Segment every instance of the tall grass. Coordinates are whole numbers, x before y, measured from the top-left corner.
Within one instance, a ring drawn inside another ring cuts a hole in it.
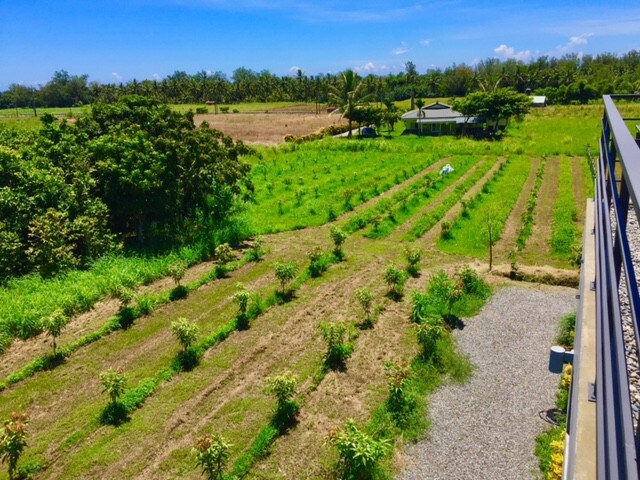
[[[131,254],[106,256],[98,260],[87,270],[74,270],[50,279],[45,279],[35,274],[13,279],[0,289],[0,353],[8,347],[12,338],[27,339],[40,333],[41,329],[41,319],[49,315],[56,309],[62,309],[67,316],[74,315],[89,310],[96,302],[109,295],[117,286],[121,285],[133,288],[168,275],[170,266],[180,261],[192,265],[207,259],[217,244],[227,241],[229,237],[246,237],[250,233],[239,224],[211,235],[209,241],[202,241],[175,249],[163,254],[153,255],[143,255]]]
[[[551,233],[551,246],[552,254],[557,257],[563,259],[568,259],[571,255],[572,251],[572,247],[578,236],[578,229],[575,222],[577,221],[577,210],[574,198],[572,164],[572,160],[563,156],[560,160],[560,166],[558,180],[558,193],[553,208],[553,217]]]
[[[492,179],[484,185],[482,190],[475,198],[463,211],[454,223],[446,236],[439,239],[437,246],[440,250],[451,253],[465,254],[480,257],[486,253],[489,244],[488,231],[488,226],[491,225],[493,241],[497,241],[500,237],[507,219],[521,192],[522,187],[529,174],[531,163],[528,157],[522,156],[514,156],[507,164],[503,165]]]

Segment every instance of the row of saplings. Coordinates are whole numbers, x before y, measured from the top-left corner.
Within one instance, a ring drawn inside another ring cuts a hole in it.
[[[455,326],[457,318],[452,313],[456,303],[468,296],[487,297],[490,291],[473,270],[465,267],[450,278],[443,270],[431,277],[425,293],[412,292],[412,319],[421,353],[412,364],[387,362],[384,367],[388,380],[389,396],[385,406],[397,427],[402,428],[407,419],[421,413],[420,404],[411,386],[415,373],[426,365],[439,368],[444,344],[451,344],[449,330]],[[347,421],[342,429],[331,434],[330,443],[337,448],[340,458],[336,474],[341,478],[375,478],[380,472],[379,462],[390,452],[391,442],[389,438],[376,439],[357,427],[353,421]],[[289,371],[265,379],[265,392],[275,397],[277,401],[271,423],[280,434],[295,426],[299,405],[295,398],[297,387],[297,377]],[[322,322],[318,328],[326,343],[322,376],[330,369],[344,369],[346,361],[353,351],[355,335],[353,328],[342,322],[334,323]],[[8,465],[9,479],[20,478],[17,468],[18,461],[27,444],[25,427],[29,421],[28,415],[14,412],[0,431],[0,459]],[[208,479],[234,478],[225,473],[229,446],[221,435],[204,435],[196,441],[193,450],[197,464]],[[386,297],[396,301],[402,298],[404,284],[409,276],[419,277],[421,251],[408,247],[404,251],[407,264],[404,268],[391,264],[384,271],[383,278],[388,287]],[[335,227],[330,230],[335,249],[328,254],[316,248],[307,252],[309,263],[307,270],[311,277],[320,276],[332,262],[344,260],[343,244],[347,235]],[[120,400],[127,388],[127,378],[122,369],[110,369],[100,374],[100,383],[110,400],[105,410],[118,417],[117,412],[124,410]],[[189,364],[191,348],[198,338],[200,327],[184,318],[180,318],[170,324],[170,328],[182,347],[178,360]],[[355,299],[364,312],[364,318],[357,326],[362,329],[372,328],[377,317],[384,309],[384,302],[375,308],[373,294],[367,287],[355,290]],[[238,306],[236,320],[238,329],[248,328],[250,303],[260,303],[260,297],[239,283],[232,299]],[[273,295],[283,302],[292,298],[292,290],[286,287],[296,277],[297,265],[293,262],[275,262],[273,268],[282,289]],[[177,283],[184,273],[181,267],[176,273]],[[265,307],[258,307],[259,313]]]

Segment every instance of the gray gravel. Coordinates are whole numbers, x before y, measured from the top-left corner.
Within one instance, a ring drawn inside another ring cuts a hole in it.
[[[465,385],[445,385],[430,397],[429,415],[432,421],[429,438],[409,448],[403,473],[398,478],[403,480],[445,479],[449,480],[466,479],[482,480],[497,479],[532,479],[539,472],[537,460],[533,453],[536,435],[549,426],[538,414],[553,407],[559,376],[549,373],[547,369],[549,348],[552,344],[559,318],[577,308],[576,290],[564,288],[542,289],[507,287],[498,291],[477,317],[465,320],[466,328],[456,333],[460,349],[470,356],[475,368],[472,378]]]

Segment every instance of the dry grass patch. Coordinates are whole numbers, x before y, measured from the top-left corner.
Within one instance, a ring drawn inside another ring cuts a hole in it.
[[[197,126],[206,120],[212,128],[217,129],[237,140],[241,140],[249,144],[274,145],[281,143],[286,135],[306,135],[328,126],[346,123],[339,115],[296,113],[243,113],[231,114],[203,114],[194,116],[194,120]]]

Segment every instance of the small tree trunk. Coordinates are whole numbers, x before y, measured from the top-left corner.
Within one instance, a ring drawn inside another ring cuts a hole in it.
[[[493,253],[492,249],[493,245],[492,231],[492,227],[493,226],[489,225],[489,271],[493,270],[492,269],[492,263]]]

